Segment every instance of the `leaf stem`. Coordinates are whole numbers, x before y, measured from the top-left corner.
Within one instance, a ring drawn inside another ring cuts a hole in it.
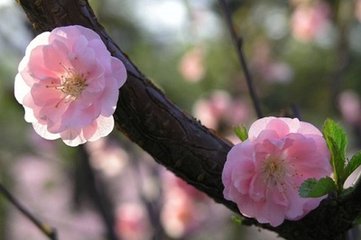
[[[253,79],[250,73],[245,56],[243,52],[243,38],[237,35],[236,31],[235,30],[233,22],[229,8],[225,0],[219,0],[219,2],[222,8],[226,20],[226,24],[231,35],[231,37],[236,48],[241,67],[243,70],[250,95],[258,118],[262,118],[263,116],[260,105],[259,99],[254,88],[253,81]]]
[[[56,229],[47,224],[42,222],[39,220],[33,215],[22,205],[19,202],[2,184],[0,181],[0,193],[12,204],[27,218],[45,235],[51,240],[57,240],[57,234]]]

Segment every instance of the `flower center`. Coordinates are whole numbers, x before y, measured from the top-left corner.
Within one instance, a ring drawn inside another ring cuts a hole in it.
[[[82,74],[76,72],[72,69],[71,68],[67,68],[60,62],[59,64],[63,66],[65,70],[64,74],[60,76],[60,82],[56,84],[54,80],[49,84],[45,86],[48,88],[55,88],[56,90],[60,90],[64,95],[60,100],[55,106],[57,108],[63,102],[68,102],[76,100],[81,94],[84,89],[88,86],[86,77],[86,75],[82,73]]]
[[[79,74],[70,72],[67,76],[61,76],[61,85],[57,88],[60,90],[66,95],[66,98],[70,98],[73,100],[77,99],[85,88],[87,87],[86,80],[84,74]]]
[[[285,165],[284,160],[275,157],[271,157],[266,160],[266,161],[264,166],[262,170],[263,175],[266,183],[273,185],[282,184],[283,180],[286,175],[286,169]]]

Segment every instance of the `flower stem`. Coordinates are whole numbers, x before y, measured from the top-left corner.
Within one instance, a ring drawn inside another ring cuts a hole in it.
[[[57,240],[57,234],[56,229],[47,224],[42,222],[39,220],[28,211],[25,207],[21,205],[17,199],[3,186],[1,182],[0,183],[0,193],[12,204],[27,218],[45,235],[51,240]]]
[[[237,35],[236,31],[235,30],[233,22],[229,8],[225,0],[219,0],[219,2],[222,8],[222,10],[225,16],[227,26],[229,31],[230,31],[231,37],[236,48],[238,57],[245,76],[246,81],[249,92],[258,118],[262,118],[263,116],[260,105],[259,99],[255,91],[253,83],[253,79],[248,68],[247,62],[245,56],[243,52],[243,38]]]

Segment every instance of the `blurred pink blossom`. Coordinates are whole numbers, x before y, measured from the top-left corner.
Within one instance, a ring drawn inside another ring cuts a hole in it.
[[[181,59],[178,69],[184,79],[190,82],[196,82],[200,81],[203,77],[205,72],[203,60],[204,59],[204,55],[203,51],[201,47],[194,47],[185,53]]]
[[[355,10],[355,16],[357,20],[361,22],[361,0],[356,0],[355,3],[355,7],[354,12]]]
[[[165,188],[168,192],[168,190],[178,189],[185,193],[189,197],[194,200],[200,201],[204,201],[208,200],[208,199],[207,195],[186,182],[182,179],[167,171],[162,175],[163,183],[164,181]]]
[[[225,113],[227,108],[231,101],[230,96],[226,91],[217,90],[212,93],[207,99],[201,99],[197,101],[194,105],[193,110],[195,117],[201,120],[202,124],[210,128],[216,129],[221,117]]]
[[[150,233],[150,228],[149,224],[144,207],[138,203],[124,203],[118,208],[117,212],[116,229],[118,234],[125,240],[143,240],[150,239],[151,234]]]
[[[114,126],[113,114],[115,110],[118,97],[118,90],[124,83],[126,79],[126,69],[121,61],[111,56],[109,52],[97,33],[81,26],[58,27],[51,32],[44,32],[31,41],[26,50],[25,57],[20,61],[15,81],[15,96],[18,102],[22,104],[25,110],[25,120],[33,124],[34,129],[41,136],[50,140],[61,138],[68,146],[76,146],[87,141],[94,141],[109,134]]]
[[[314,1],[316,2],[308,3],[306,2],[298,4],[292,15],[291,23],[292,33],[295,38],[301,41],[305,42],[309,42],[315,39],[317,35],[322,33],[329,22],[329,18],[330,12],[329,5],[323,1]]]
[[[353,91],[349,90],[348,90],[346,91],[345,91],[340,94],[338,102],[339,102],[339,109],[344,119],[348,122],[352,124],[357,124],[361,119],[361,105],[359,96]]]
[[[284,83],[288,82],[292,79],[293,75],[293,72],[290,66],[287,64],[283,62],[273,62],[269,64],[268,67],[264,73],[264,78],[267,80],[274,82]]]
[[[273,226],[279,226],[285,219],[292,220],[299,219],[318,206],[323,197],[319,198],[300,198],[298,190],[303,181],[309,178],[319,178],[331,175],[330,155],[325,142],[320,131],[311,124],[297,120],[299,119],[267,117],[258,120],[252,124],[249,130],[249,138],[245,141],[234,146],[228,154],[222,175],[222,180],[225,187],[223,194],[225,198],[236,203],[241,213],[246,216],[255,218],[261,223],[269,223]]]
[[[197,211],[194,204],[184,191],[182,191],[179,189],[175,189],[167,192],[167,196],[163,207],[161,213],[161,218],[162,224],[165,230],[170,236],[175,237],[181,237],[195,224]]]
[[[183,190],[188,196],[194,200],[199,201],[207,201],[208,199],[207,195],[186,182],[180,178],[176,176],[175,181],[175,187],[179,187],[178,188]]]
[[[248,103],[243,100],[238,98],[232,99],[230,95],[225,91],[221,90],[217,90],[212,92],[208,98],[203,98],[197,101],[194,106],[193,109],[194,116],[199,119],[203,124],[209,128],[216,129],[218,128],[221,122],[227,124],[231,127],[237,125],[241,122],[247,121],[250,117],[251,113]]]
[[[271,51],[271,47],[268,42],[264,41],[259,41],[255,43],[254,52],[252,56],[252,66],[256,71],[262,78],[262,79],[266,80],[270,82],[287,83],[292,79],[293,75],[293,71],[291,67],[287,63],[275,60],[272,56]]]
[[[89,152],[90,157],[90,161],[92,165],[95,169],[101,170],[107,177],[113,177],[121,173],[124,169],[129,160],[129,156],[127,152],[123,149],[115,144],[113,144],[103,138],[93,142],[86,143],[86,147]]]
[[[225,118],[225,122],[232,127],[239,125],[241,123],[243,123],[249,119],[250,119],[251,113],[250,106],[249,108],[249,103],[240,98],[234,98],[228,106],[225,113],[224,118]]]
[[[161,212],[161,218],[162,224],[166,232],[172,237],[176,238],[181,237],[194,230],[204,221],[204,214],[201,210],[203,205],[207,203],[208,197],[193,187],[174,175],[166,171],[162,176],[164,187],[164,203]]]

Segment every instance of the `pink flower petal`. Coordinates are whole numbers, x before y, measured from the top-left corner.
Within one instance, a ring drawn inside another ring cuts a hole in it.
[[[110,134],[114,127],[114,120],[113,116],[107,117],[103,117],[101,114],[98,119],[96,121],[97,125],[97,129],[95,133],[89,138],[89,141],[93,141],[97,140],[102,137],[104,137]]]
[[[89,72],[95,67],[97,63],[95,53],[92,48],[88,48],[80,54],[74,53],[74,55],[68,57],[71,63],[73,68],[81,74],[85,74],[85,75]]]
[[[34,122],[33,125],[33,127],[36,133],[37,133],[42,137],[49,140],[53,140],[58,138],[60,137],[59,134],[54,134],[50,133],[47,129],[47,126],[45,125],[40,124],[36,122]]]
[[[29,61],[28,66],[29,70],[28,70],[33,78],[33,82],[32,83],[36,81],[37,82],[43,80],[50,79],[48,78],[54,79],[58,78],[58,75],[55,70],[47,68],[46,63],[48,60],[44,58],[44,50],[45,46],[39,46],[32,50],[30,57],[31,61]],[[28,82],[28,84],[32,84],[30,83]]]
[[[248,132],[248,136],[250,140],[252,140],[258,136],[262,131],[266,129],[266,127],[271,120],[276,119],[273,117],[266,117],[261,119],[260,119],[253,123],[250,127]]]
[[[60,134],[62,139],[66,145],[74,147],[84,143],[87,141],[81,134],[81,130],[79,129],[67,129]]]
[[[20,74],[21,73],[18,73],[15,78],[14,94],[16,99],[19,103],[23,103],[24,97],[29,93],[31,89],[22,78]]]
[[[88,44],[89,42],[87,38],[85,36],[81,35],[74,41],[71,52],[78,56],[85,54],[86,54],[87,49],[88,50],[93,48],[88,48]]]
[[[268,122],[267,127],[268,130],[272,130],[276,132],[279,137],[283,137],[289,133],[290,131],[290,130],[287,123],[279,119],[273,119]]]
[[[55,103],[54,107],[61,97],[61,92],[60,92],[53,87],[48,87],[47,82],[51,85],[52,85],[51,81],[44,81],[44,83],[37,83],[33,85],[30,91],[31,95],[32,95],[33,101],[37,106],[44,106],[48,104],[50,102],[55,102]]]
[[[127,76],[127,71],[123,63],[118,59],[114,57],[111,57],[111,62],[112,72],[113,72],[115,77],[113,78],[116,80],[118,88],[120,88],[125,83]]]
[[[38,46],[43,45],[48,45],[49,42],[50,32],[43,32],[34,38],[29,44],[26,49],[26,51],[25,56],[29,56],[32,51]]]
[[[269,186],[265,185],[265,180],[264,180],[262,175],[260,174],[256,174],[252,179],[249,186],[249,190],[248,194],[252,200],[257,201],[264,200],[267,187]]]

